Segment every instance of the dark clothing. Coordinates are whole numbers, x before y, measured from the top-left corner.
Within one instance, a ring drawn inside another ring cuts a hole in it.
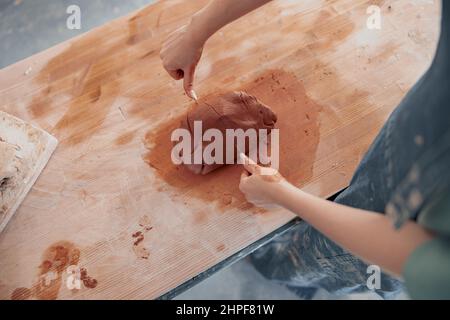
[[[436,244],[430,243],[413,254],[405,269],[406,285],[412,297],[424,297],[437,296],[450,298],[450,195],[450,14],[450,2],[443,1],[443,14],[439,46],[431,67],[406,96],[390,117],[375,140],[357,169],[348,188],[335,199],[337,203],[377,212],[384,212],[393,218],[394,228],[400,228],[405,221],[411,219],[439,234]],[[303,297],[310,298],[319,287],[333,293],[345,293],[367,291],[366,282],[369,276],[367,269],[368,265],[343,249],[303,221],[295,228],[284,234],[268,245],[260,249],[252,255],[251,259],[258,270],[267,277],[285,284]],[[381,287],[377,292],[386,298],[403,288],[401,282],[383,274],[381,278]],[[424,296],[420,290],[427,286],[428,290]],[[440,270],[441,274],[433,274],[433,270]],[[429,258],[424,263],[421,258]],[[422,261],[421,265],[414,261]]]

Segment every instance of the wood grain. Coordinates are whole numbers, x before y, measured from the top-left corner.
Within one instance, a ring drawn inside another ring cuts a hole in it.
[[[283,210],[263,213],[247,205],[237,190],[238,167],[219,170],[214,178],[174,183],[170,171],[157,169],[163,161],[150,155],[167,142],[156,140],[190,104],[183,92],[181,83],[173,81],[162,68],[159,56],[160,44],[167,34],[187,21],[190,15],[205,4],[205,0],[193,1],[162,1],[75,38],[0,71],[0,109],[38,125],[56,136],[60,142],[55,154],[16,214],[0,237],[0,298],[42,298],[35,288],[41,288],[43,279],[53,291],[49,297],[63,299],[122,299],[155,298],[193,277],[289,221],[294,216]],[[438,1],[287,1],[277,0],[225,28],[208,41],[196,77],[196,90],[202,96],[232,89],[248,90],[280,113],[280,137],[286,141],[284,156],[287,160],[282,170],[295,184],[318,196],[326,197],[347,186],[355,168],[387,117],[430,63],[436,46],[440,10]],[[98,281],[95,287],[67,288],[66,255],[71,252],[80,253],[74,261]],[[374,2],[382,7],[382,30],[368,30],[366,8]],[[211,195],[201,192],[211,185]],[[52,269],[54,278],[44,279]],[[227,184],[222,183],[220,177],[230,178]],[[286,110],[294,113],[292,122]]]

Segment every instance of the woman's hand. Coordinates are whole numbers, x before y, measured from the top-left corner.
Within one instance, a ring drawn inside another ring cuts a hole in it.
[[[164,67],[175,80],[184,79],[184,89],[187,95],[192,99],[197,100],[193,85],[196,67],[201,57],[204,45],[208,38],[224,26],[240,17],[270,1],[271,0],[211,0],[208,5],[194,15],[188,25],[180,28],[171,34],[163,44],[161,50],[160,54]]]
[[[193,87],[195,71],[202,54],[204,43],[196,39],[189,25],[186,25],[171,33],[163,44],[160,52],[160,56],[164,67],[171,76],[176,80],[184,79],[184,89],[188,97],[197,101],[197,96]]]
[[[272,168],[262,167],[246,156],[246,155],[242,154],[240,156],[243,163],[244,169],[242,173],[239,188],[244,194],[248,202],[252,203],[256,206],[268,209],[276,208],[280,206],[279,201],[279,197],[285,187],[288,183],[281,175],[278,171]]]

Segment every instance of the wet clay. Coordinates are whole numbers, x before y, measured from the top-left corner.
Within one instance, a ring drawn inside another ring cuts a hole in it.
[[[278,118],[275,128],[279,128],[280,138],[280,173],[293,183],[299,186],[306,184],[312,176],[313,165],[320,136],[319,117],[322,107],[312,100],[306,93],[303,85],[294,74],[279,70],[269,70],[245,85],[239,88],[257,97],[259,101],[270,107]],[[148,132],[145,138],[145,142],[149,152],[144,155],[144,159],[154,170],[156,175],[161,181],[163,185],[169,185],[177,190],[170,196],[176,201],[183,201],[187,198],[195,198],[210,202],[215,202],[220,209],[238,208],[242,210],[257,210],[251,204],[247,203],[239,188],[240,175],[243,169],[240,165],[230,165],[203,176],[194,174],[184,166],[175,166],[171,160],[171,150],[173,146],[170,139],[172,131],[178,127],[180,122],[186,118],[186,113],[166,122]]]
[[[234,148],[234,161],[238,156],[237,145],[231,146],[227,146],[226,129],[241,129],[245,131],[249,129],[266,129],[270,134],[270,130],[274,128],[277,118],[274,112],[267,106],[262,103],[255,97],[244,92],[230,92],[222,95],[209,97],[205,98],[191,108],[182,122],[180,127],[189,130],[191,137],[191,159],[193,159],[194,150],[199,147],[199,142],[194,140],[194,122],[200,121],[202,125],[202,135],[209,129],[217,129],[222,133],[223,141],[223,156],[220,163],[212,164],[186,164],[186,167],[195,174],[207,174],[223,166],[226,162],[226,155],[228,148]],[[212,142],[201,142],[204,150]]]

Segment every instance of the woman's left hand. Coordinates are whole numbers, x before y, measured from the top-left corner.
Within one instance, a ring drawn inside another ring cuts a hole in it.
[[[278,171],[272,168],[262,167],[246,156],[246,155],[242,154],[240,156],[243,163],[244,169],[242,173],[239,187],[246,197],[247,201],[259,207],[267,209],[271,209],[279,207],[278,199],[280,194],[286,186],[287,182]]]

